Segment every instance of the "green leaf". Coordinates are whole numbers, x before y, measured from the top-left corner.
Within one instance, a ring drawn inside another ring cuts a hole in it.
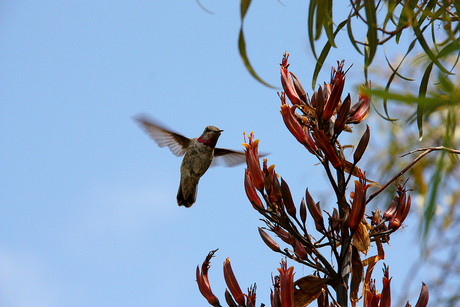
[[[368,31],[367,33],[368,53],[367,57],[365,57],[365,68],[369,67],[375,55],[378,45],[377,28],[377,24],[376,11],[375,2],[371,0],[372,1],[365,1],[365,9],[367,21]]]
[[[276,88],[276,87],[269,84],[262,80],[257,74],[252,67],[247,56],[246,51],[243,29],[241,27],[240,31],[238,45],[239,51],[247,70],[248,70],[251,75],[257,80],[261,83],[268,87],[272,88]]]
[[[317,58],[314,42],[315,41],[314,36],[313,27],[315,15],[315,12],[317,4],[317,0],[311,0],[310,2],[308,18],[308,35],[311,49],[316,60]]]
[[[407,81],[414,81],[413,79],[409,79],[404,77],[398,73],[398,71],[402,64],[405,59],[410,52],[413,48],[415,44],[416,40],[413,40],[411,44],[410,44],[406,53],[396,68],[397,69],[393,69],[392,65],[390,63],[385,54],[385,58],[390,68],[393,72],[389,79],[385,88],[385,91],[388,92],[390,88],[391,84],[394,79],[396,75],[403,79]],[[382,117],[388,120],[390,120],[390,115],[389,117],[388,110],[387,100],[385,97],[383,100],[383,105],[386,117]]]
[[[456,51],[460,50],[460,38],[457,38],[451,42],[442,49],[439,52],[437,57],[439,58],[443,58],[451,54]]]
[[[423,31],[425,30],[427,26],[425,26],[423,30],[421,30],[417,22],[414,21],[413,28],[414,31],[416,35],[417,39],[422,47],[425,53],[431,60],[440,70],[446,74],[452,74],[444,68],[442,64],[439,61],[436,56],[431,50],[426,41],[423,35]]]
[[[313,74],[312,83],[312,87],[313,91],[315,89],[316,81],[320,71],[321,70],[325,60],[326,59],[331,47],[331,46],[328,40],[324,46],[319,57],[315,66],[315,69]],[[343,27],[344,27],[347,22],[347,20],[343,20],[337,27],[334,33],[334,38],[338,33]]]
[[[390,92],[383,89],[373,89],[369,92],[371,92],[372,96],[380,97],[385,99],[398,101],[409,105],[417,104],[421,102],[425,103],[426,105],[430,104],[430,105],[437,99],[433,98],[426,98],[416,97],[410,94],[402,95],[404,94],[398,94],[401,92]]]
[[[419,90],[419,98],[425,98],[427,90],[429,78],[431,74],[433,63],[431,62],[427,67],[423,76],[422,79]],[[425,107],[425,101],[422,100],[418,102],[417,107],[417,123],[419,134],[419,139],[421,140],[423,136],[423,118]]]
[[[238,47],[240,55],[246,67],[246,68],[253,77],[261,83],[268,87],[273,88],[277,88],[262,80],[256,73],[252,66],[251,65],[247,56],[244,36],[243,31],[243,21],[248,9],[251,2],[251,0],[241,0],[241,23],[239,36],[238,43]]]
[[[363,55],[362,51],[359,48],[354,38],[352,30],[351,22],[352,14],[349,14],[347,22],[347,30],[350,41],[355,49],[362,55]]]
[[[241,14],[241,20],[243,20],[246,14],[248,9],[251,2],[251,0],[241,0],[240,6]]]
[[[324,2],[323,0],[319,0],[317,3],[317,8],[315,17],[316,19],[315,34],[314,39],[317,40],[318,40],[321,34],[323,25],[323,18],[325,13],[324,11],[325,9]]]
[[[324,27],[328,40],[332,47],[337,48],[337,47],[334,41],[333,26],[332,5],[332,0],[326,0],[328,1],[323,1],[324,3],[324,8],[323,12],[324,14],[323,23]]]

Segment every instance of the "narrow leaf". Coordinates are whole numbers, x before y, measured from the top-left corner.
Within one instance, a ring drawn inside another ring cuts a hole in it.
[[[419,90],[419,98],[425,98],[426,96],[427,88],[430,75],[432,70],[433,64],[433,62],[431,62],[426,69],[421,82]],[[417,123],[419,134],[419,139],[421,140],[423,136],[423,118],[425,106],[425,101],[423,100],[418,102],[417,107]]]
[[[315,69],[313,74],[312,83],[312,88],[314,91],[315,87],[316,81],[320,71],[321,70],[325,60],[327,57],[331,47],[329,40],[324,46],[319,57],[315,66]],[[343,20],[337,27],[334,33],[334,37],[337,35],[340,30],[344,27],[347,22],[347,20]]]
[[[317,4],[317,0],[311,0],[310,3],[308,15],[308,35],[311,49],[316,60],[317,58],[314,42],[315,41],[314,36],[313,27],[315,15],[315,12]]]
[[[350,41],[355,49],[362,55],[363,55],[362,51],[361,51],[356,42],[354,38],[354,37],[351,24],[351,19],[352,15],[351,14],[348,16],[347,25],[347,30]]]
[[[238,43],[238,47],[240,55],[246,67],[246,68],[253,77],[261,83],[268,87],[272,88],[276,88],[275,87],[269,84],[264,81],[257,75],[255,71],[251,65],[247,56],[244,36],[243,31],[243,21],[248,9],[251,2],[251,0],[241,0],[241,23],[239,36]]]
[[[377,26],[376,9],[374,1],[365,1],[365,9],[367,20],[368,31],[367,33],[368,49],[369,47],[368,57],[366,58],[365,65],[366,69],[371,64],[376,52],[378,44],[377,30]]]
[[[334,41],[333,27],[332,4],[332,0],[328,0],[326,1],[322,1],[324,5],[323,13],[324,13],[323,23],[324,27],[328,40],[332,47],[337,48],[337,47]]]
[[[321,0],[317,2],[317,8],[315,18],[316,18],[315,29],[315,34],[314,39],[317,40],[318,40],[321,34],[322,30],[323,22],[323,18],[325,13],[324,10],[325,6],[324,5],[324,1]]]
[[[413,29],[419,42],[423,49],[426,55],[430,58],[432,62],[434,62],[443,73],[451,75],[453,73],[451,73],[445,69],[436,56],[431,50],[426,41],[423,35],[423,31],[427,28],[425,26],[423,30],[421,30],[418,24],[413,24]]]

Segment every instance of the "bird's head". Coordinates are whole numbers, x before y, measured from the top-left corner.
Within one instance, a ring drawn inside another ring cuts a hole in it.
[[[220,135],[223,130],[221,130],[214,126],[207,126],[202,134],[198,139],[198,141],[212,148],[214,148]]]

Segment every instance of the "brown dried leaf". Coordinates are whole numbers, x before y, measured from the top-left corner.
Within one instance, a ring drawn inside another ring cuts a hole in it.
[[[352,238],[352,243],[357,249],[359,251],[367,255],[368,250],[370,249],[370,237],[366,225],[361,222],[358,227]]]
[[[321,293],[322,289],[326,287],[324,280],[319,277],[313,275],[309,275],[299,279],[294,282],[294,307],[304,307],[308,305],[315,300],[316,300]]]

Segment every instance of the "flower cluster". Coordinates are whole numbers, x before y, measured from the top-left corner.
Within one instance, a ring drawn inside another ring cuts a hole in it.
[[[281,65],[281,81],[284,91],[279,94],[281,101],[281,113],[286,126],[293,136],[311,152],[319,157],[324,161],[328,161],[336,168],[344,168],[346,164],[341,153],[342,149],[337,140],[342,131],[351,131],[350,125],[359,123],[367,117],[369,113],[371,100],[366,91],[367,85],[361,87],[358,102],[351,107],[351,99],[349,94],[342,103],[341,97],[344,87],[346,73],[343,69],[344,62],[339,63],[337,69],[332,69],[330,83],[325,83],[323,87],[319,86],[318,91],[314,93],[310,99],[306,94],[299,80],[292,72],[288,72],[288,54],[284,54]],[[286,99],[286,95],[292,104],[292,107]],[[299,110],[300,114],[295,111]]]
[[[382,293],[378,293],[371,277],[376,263],[385,258],[383,244],[389,242],[390,235],[401,227],[411,207],[411,199],[404,184],[396,183],[396,195],[382,216],[379,209],[366,216],[367,204],[391,183],[382,186],[366,177],[366,173],[356,166],[366,152],[370,138],[370,128],[366,128],[357,145],[341,145],[338,138],[342,132],[353,132],[350,125],[360,124],[367,116],[370,108],[370,98],[365,86],[361,88],[358,102],[352,106],[349,93],[342,101],[346,73],[343,69],[343,62],[339,63],[337,68],[332,70],[330,83],[326,83],[309,98],[297,77],[288,70],[288,55],[284,54],[281,66],[281,81],[284,91],[280,93],[282,118],[289,132],[322,164],[336,199],[332,214],[325,212],[307,188],[301,201],[297,206],[287,182],[275,172],[275,165],[268,166],[266,158],[261,165],[258,152],[259,142],[252,131],[244,140],[247,167],[244,176],[244,185],[247,197],[255,210],[262,216],[266,226],[258,229],[263,242],[273,251],[314,270],[313,274],[294,280],[293,266],[288,268],[286,262],[282,260],[278,275],[274,277],[271,303],[272,307],[306,306],[317,299],[318,306],[346,306],[350,301],[353,306],[363,298],[363,306],[382,307],[391,306],[389,269],[385,265]],[[255,306],[255,286],[250,288],[247,294],[243,294],[232,271],[229,259],[224,262],[224,276],[228,289],[225,295],[228,306]],[[207,276],[209,261],[215,252],[211,252],[203,263],[201,273],[197,267],[197,280],[200,291],[212,306],[219,306],[218,300],[212,293]],[[428,293],[423,287],[417,307],[426,306]],[[354,148],[352,161],[348,161],[343,153],[343,148]],[[367,256],[372,243],[376,243],[377,255]],[[270,232],[288,247],[282,249]],[[376,186],[381,188],[369,197],[369,191]],[[308,219],[312,220],[315,228],[307,227]],[[351,181],[352,176],[358,179]],[[350,181],[353,187],[348,187]],[[336,293],[335,300],[332,291]],[[362,295],[358,295],[360,288]]]

